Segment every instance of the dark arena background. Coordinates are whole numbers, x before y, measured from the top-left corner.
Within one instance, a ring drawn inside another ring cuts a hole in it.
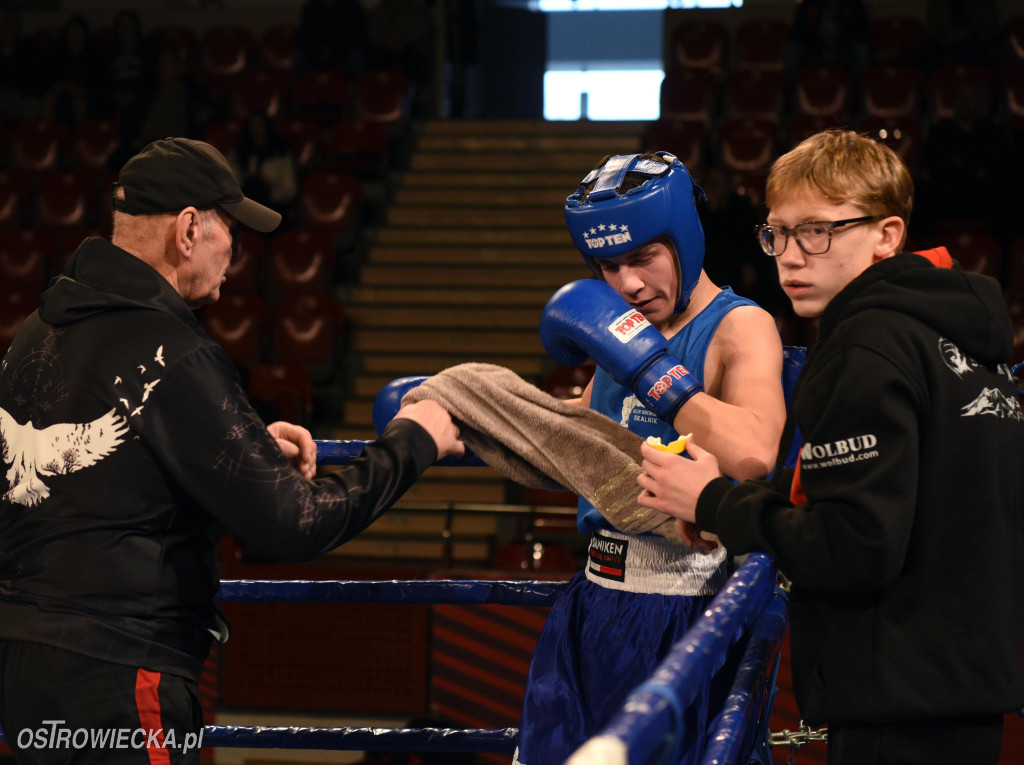
[[[864,0],[868,23],[823,38],[801,34],[799,2],[746,0],[741,7],[625,9],[547,11],[526,0],[140,0],[131,4],[96,0],[3,0],[0,20],[0,355],[52,276],[86,235],[110,236],[109,187],[123,161],[152,139],[173,135],[208,140],[235,162],[248,194],[284,213],[284,224],[271,235],[246,232],[219,301],[201,310],[201,323],[228,351],[261,415],[305,424],[320,440],[371,440],[373,398],[388,381],[475,360],[501,365],[562,398],[578,395],[591,373],[588,367],[559,367],[545,355],[536,327],[543,305],[559,286],[590,275],[566,232],[560,206],[602,155],[666,149],[680,157],[710,198],[701,212],[708,240],[705,268],[716,283],[727,284],[773,313],[786,346],[813,346],[815,327],[793,315],[751,230],[763,217],[763,186],[769,163],[805,136],[829,126],[848,126],[893,146],[915,175],[917,197],[907,250],[945,245],[964,267],[999,278],[1018,328],[1014,362],[1024,356],[1024,3]],[[209,658],[203,688],[208,725],[515,728],[531,650],[547,614],[546,606],[407,603],[230,602],[223,604],[234,638]],[[320,560],[299,566],[246,559],[228,537],[222,547],[223,579],[328,580],[566,580],[582,565],[587,539],[576,532],[574,494],[521,488],[488,467],[436,466],[367,532]],[[650,59],[665,73],[646,115],[613,114],[618,92],[602,95],[582,87],[560,105],[579,117],[547,120],[546,72],[635,68]],[[506,763],[511,755],[235,748],[204,747],[201,758],[209,763]],[[790,690],[785,640],[770,727],[784,744],[773,749],[775,762],[824,763],[824,744],[802,726]],[[1001,764],[1024,763],[1024,720],[1010,715]],[[249,172],[263,154],[275,157],[272,181]],[[600,97],[612,99],[612,114],[594,115]]]

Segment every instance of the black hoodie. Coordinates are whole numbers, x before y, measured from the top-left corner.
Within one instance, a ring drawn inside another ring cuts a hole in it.
[[[697,524],[717,534],[734,555],[760,548],[776,557],[782,571],[792,580],[791,627],[794,692],[807,723],[880,724],[919,719],[1005,713],[1024,705],[1021,652],[1024,633],[1024,420],[1008,364],[1012,350],[1012,327],[998,282],[954,268],[941,270],[917,255],[901,254],[874,264],[839,293],[823,313],[819,337],[794,391],[786,434],[798,426],[805,439],[796,471],[777,468],[771,485],[748,482],[734,487],[720,479],[709,484],[698,501]]]
[[[25,321],[0,368],[0,638],[43,642],[113,662],[197,678],[219,624],[212,602],[219,585],[213,548],[225,530],[235,534],[246,548],[271,559],[294,561],[316,558],[360,532],[394,502],[437,457],[431,436],[410,420],[397,420],[352,463],[316,481],[305,481],[291,466],[249,404],[227,354],[205,334],[181,297],[152,267],[103,239],[87,239],[41,299],[39,310]]]

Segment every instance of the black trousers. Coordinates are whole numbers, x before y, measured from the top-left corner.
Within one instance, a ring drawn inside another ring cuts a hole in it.
[[[100,763],[114,765],[194,765],[199,762],[203,717],[198,684],[192,679],[102,661],[48,645],[17,641],[0,641],[0,725],[19,765],[43,765]]]
[[[1004,721],[1002,715],[973,718],[961,718],[880,726],[868,725],[828,725],[828,765],[997,765],[1000,755]]]

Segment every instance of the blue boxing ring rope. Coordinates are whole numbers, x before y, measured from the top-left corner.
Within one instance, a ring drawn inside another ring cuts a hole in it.
[[[671,765],[682,724],[683,710],[692,703],[695,689],[722,668],[731,649],[742,651],[742,658],[714,730],[710,736],[704,765],[770,764],[767,721],[774,695],[779,646],[786,630],[787,599],[777,585],[778,572],[771,557],[754,552],[739,566],[710,606],[646,681],[633,691],[604,730],[569,759],[573,765],[589,762],[588,749],[598,741],[616,740],[629,754],[623,765]],[[223,580],[216,600],[223,602],[283,602],[421,604],[492,604],[549,607],[569,582],[559,581],[459,580],[316,581],[297,580]],[[263,726],[207,726],[203,729],[202,746],[209,747],[385,751],[488,752],[513,752],[519,729],[489,729]],[[319,465],[341,464],[356,457],[367,441],[317,441]]]

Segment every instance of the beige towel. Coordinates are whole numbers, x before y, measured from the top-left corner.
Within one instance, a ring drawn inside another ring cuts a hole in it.
[[[517,484],[538,488],[567,488],[586,498],[620,531],[630,534],[652,532],[675,542],[682,542],[674,519],[636,503],[640,490],[636,480],[640,472],[642,438],[600,413],[556,399],[504,367],[480,363],[470,363],[453,366],[429,378],[403,396],[402,405],[431,398],[446,408],[459,426],[461,440],[483,460]]]

